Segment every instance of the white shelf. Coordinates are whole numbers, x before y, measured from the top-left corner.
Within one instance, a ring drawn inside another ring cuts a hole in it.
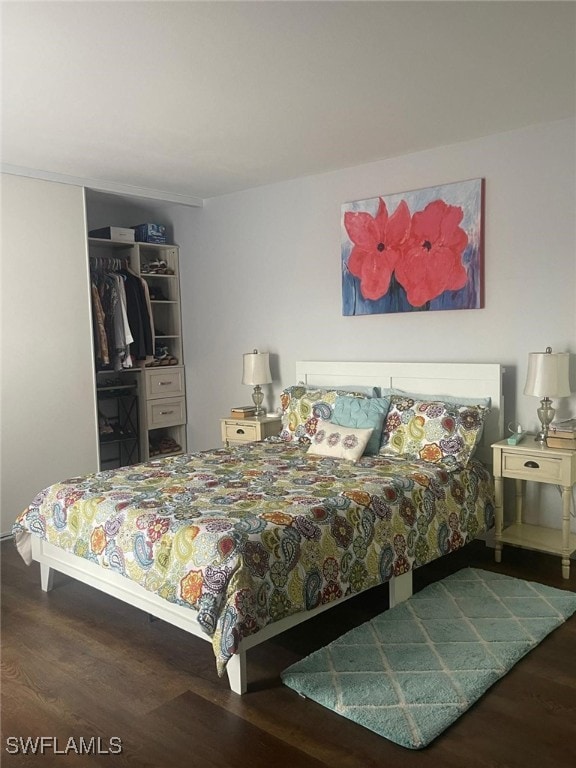
[[[504,529],[502,533],[502,542],[506,544],[522,547],[528,549],[556,554],[562,554],[563,550],[562,545],[562,531],[558,529],[554,529],[531,524],[521,523],[511,525]],[[576,551],[576,534],[571,533],[569,539],[570,552]]]
[[[102,238],[97,238],[89,237],[88,241],[91,246],[100,246],[104,247],[109,246],[115,248],[132,248],[137,244],[133,241],[121,241],[113,240]]]
[[[173,274],[169,274],[150,272],[143,272],[139,275],[144,278],[163,278],[161,279],[170,278],[175,279],[177,276]]]

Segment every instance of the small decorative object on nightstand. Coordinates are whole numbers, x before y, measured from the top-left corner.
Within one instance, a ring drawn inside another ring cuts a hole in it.
[[[529,353],[529,359],[527,377],[524,391],[524,395],[542,397],[540,406],[537,410],[538,417],[541,423],[541,429],[534,439],[538,442],[545,445],[549,424],[554,420],[555,410],[552,406],[552,397],[566,397],[570,395],[569,372],[569,353],[552,353],[551,347],[547,347],[545,353]]]
[[[281,416],[273,416],[251,417],[238,419],[232,418],[225,418],[221,419],[221,431],[222,439],[226,447],[234,444],[238,444],[264,440],[265,438],[280,434],[281,428]]]
[[[264,395],[261,388],[261,384],[267,384],[272,382],[268,353],[259,353],[256,348],[252,353],[247,353],[243,355],[243,376],[242,383],[246,385],[254,385],[254,390],[252,396],[256,409],[255,416],[261,416],[265,415],[265,410],[262,406]]]
[[[576,482],[576,451],[550,448],[530,440],[525,440],[516,445],[510,445],[506,439],[492,445],[493,453],[493,469],[495,481],[495,560],[500,563],[503,543],[561,555],[562,559],[562,574],[565,579],[569,579],[570,565],[570,554],[576,550],[576,534],[570,533],[570,511],[572,495],[572,488]],[[562,526],[561,530],[523,523],[523,485],[525,480],[553,484],[562,487]],[[503,527],[503,478],[513,478],[516,484],[516,499],[515,522],[507,527]]]

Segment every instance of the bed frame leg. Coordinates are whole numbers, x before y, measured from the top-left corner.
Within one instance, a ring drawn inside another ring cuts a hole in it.
[[[247,676],[246,651],[234,654],[227,663],[227,671],[231,690],[235,693],[239,695],[246,693],[247,689]]]
[[[392,577],[389,581],[389,607],[391,608],[413,596],[412,570],[399,576]]]
[[[53,578],[54,572],[52,568],[44,563],[40,563],[41,583],[41,589],[46,592],[51,590],[53,586]]]

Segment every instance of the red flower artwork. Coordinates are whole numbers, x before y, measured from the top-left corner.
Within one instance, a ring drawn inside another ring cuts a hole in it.
[[[343,314],[363,314],[438,309],[461,309],[478,308],[483,306],[481,245],[483,184],[481,178],[345,204],[342,218]]]
[[[446,204],[443,200],[435,200],[427,205],[424,210],[413,214],[409,238],[396,265],[396,275],[398,282],[405,288],[408,300],[412,306],[419,307],[448,290],[458,290],[466,284],[468,276],[461,259],[468,240],[467,234],[459,225],[463,217],[463,212],[460,207]]]
[[[410,213],[407,205],[403,200],[390,217],[385,203],[381,197],[376,218],[365,212],[346,212],[344,219],[344,225],[349,236],[354,245],[348,261],[348,268],[351,273],[360,279],[360,289],[365,299],[378,299],[388,291],[392,274],[401,251],[401,246],[407,238],[410,230]]]

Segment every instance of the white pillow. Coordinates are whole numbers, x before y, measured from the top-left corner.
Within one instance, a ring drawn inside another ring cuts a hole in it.
[[[373,428],[352,428],[334,424],[328,421],[319,420],[316,431],[312,438],[308,453],[324,456],[347,459],[355,463],[361,457],[373,432]]]

